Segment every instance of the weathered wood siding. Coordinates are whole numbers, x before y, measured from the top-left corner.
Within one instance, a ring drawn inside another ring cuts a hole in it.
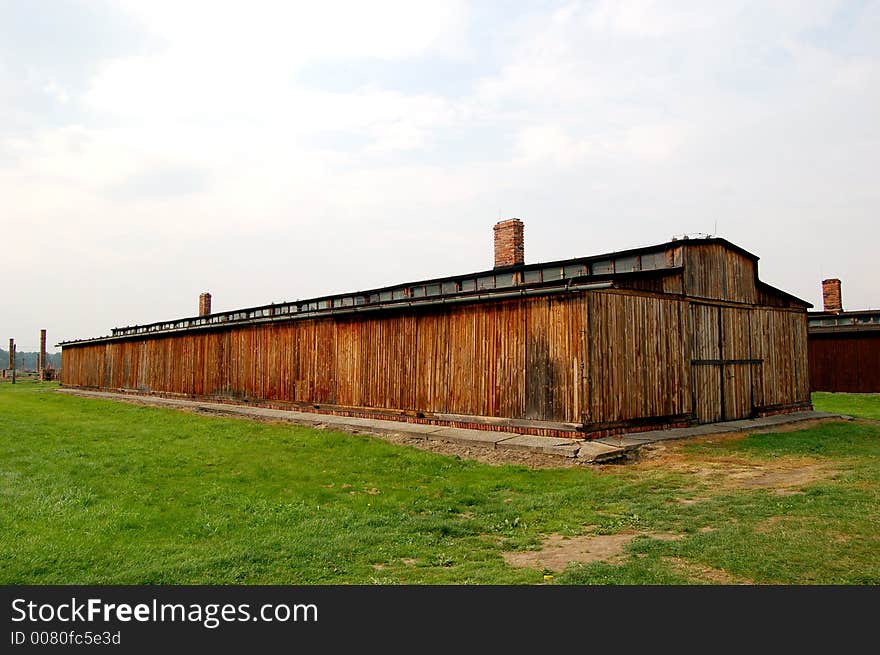
[[[588,355],[587,384],[588,402],[583,406],[584,422],[601,424],[655,416],[669,416],[690,412],[687,330],[687,303],[681,300],[633,295],[628,293],[595,293],[586,295],[588,312],[584,334]]]
[[[737,251],[731,250],[719,244],[686,245],[684,256],[684,294],[693,297],[732,301],[754,305],[757,299],[756,280],[756,262]]]
[[[720,313],[722,358],[725,363],[721,366],[723,400],[722,413],[724,419],[736,419],[750,416],[753,408],[752,397],[752,379],[753,369],[762,365],[757,359],[752,359],[750,339],[750,310],[745,308],[721,307]]]
[[[809,379],[806,355],[806,317],[804,312],[761,308],[740,308],[700,302],[691,304],[691,331],[693,378],[693,406],[696,419],[701,423],[742,418],[777,407],[809,402]]]
[[[691,320],[691,359],[693,383],[692,393],[693,397],[693,410],[697,420],[704,423],[717,421],[722,419],[721,365],[711,363],[721,361],[720,318],[719,307],[707,304],[692,304],[690,308]]]
[[[761,405],[782,405],[808,400],[805,312],[730,307],[629,290],[604,290],[572,294],[470,304],[355,317],[328,317],[63,347],[62,382],[66,385],[274,402],[603,425],[648,418],[694,415],[703,422],[745,416]],[[761,363],[721,361],[759,359]],[[711,360],[715,363],[694,364],[694,360]]]
[[[758,308],[751,311],[751,356],[763,360],[762,366],[754,369],[753,386],[754,405],[758,407],[771,407],[795,403],[808,403],[810,398],[806,315],[804,311],[791,311]]]
[[[880,332],[853,332],[809,334],[809,354],[812,390],[819,391],[862,393],[880,393]]]
[[[220,397],[569,422],[604,422],[625,420],[634,416],[664,416],[689,412],[687,388],[686,305],[681,301],[610,292],[478,304],[372,318],[310,320],[64,348],[64,384]]]

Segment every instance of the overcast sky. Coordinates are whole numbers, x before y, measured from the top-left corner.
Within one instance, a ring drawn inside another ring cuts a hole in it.
[[[582,256],[661,242],[683,233],[717,233],[760,256],[760,278],[819,305],[822,278],[841,277],[846,309],[880,307],[878,264],[880,184],[880,2],[657,2],[618,0],[606,2],[327,1],[248,2],[0,0],[0,249],[2,345],[15,336],[21,350],[37,349],[39,328],[48,328],[50,341],[105,335],[111,327],[195,315],[200,291],[211,291],[216,311],[491,268],[493,222],[515,216],[525,221],[527,262]]]

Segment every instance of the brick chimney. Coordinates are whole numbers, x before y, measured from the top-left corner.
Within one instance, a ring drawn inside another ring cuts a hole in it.
[[[516,218],[498,222],[494,227],[494,267],[498,268],[524,264],[524,225],[522,221]]]
[[[200,294],[199,299],[199,316],[206,316],[211,314],[211,303],[212,297],[210,293],[206,292]]]
[[[822,281],[823,301],[824,311],[831,313],[840,313],[843,311],[841,289],[841,281],[838,279],[827,279]]]

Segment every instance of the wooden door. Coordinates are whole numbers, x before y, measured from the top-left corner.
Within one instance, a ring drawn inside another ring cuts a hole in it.
[[[751,352],[749,309],[745,309],[698,304],[691,304],[691,352],[693,411],[698,421],[702,423],[751,417],[754,406],[752,379],[755,367],[762,365],[762,360],[753,358]]]
[[[721,367],[720,362],[720,317],[718,308],[709,305],[691,304],[691,353],[693,404],[694,414],[700,423],[714,422],[722,419]]]
[[[722,401],[722,415],[725,420],[744,418],[751,416],[754,405],[752,395],[752,369],[755,363],[750,354],[750,321],[748,309],[724,307],[720,308],[721,316]]]

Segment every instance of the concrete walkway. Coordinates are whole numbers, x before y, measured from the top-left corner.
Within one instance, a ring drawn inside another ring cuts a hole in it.
[[[586,463],[599,463],[624,457],[627,452],[653,442],[714,434],[752,431],[817,419],[850,418],[825,412],[807,411],[761,418],[702,425],[691,427],[626,434],[593,440],[584,440],[526,435],[515,433],[478,430],[385,420],[340,416],[201,401],[165,398],[153,396],[60,388],[56,392],[87,397],[128,401],[151,405],[181,408],[215,414],[250,417],[291,422],[300,425],[330,427],[343,431],[352,431],[379,434],[397,434],[421,440],[430,440],[500,449],[524,450],[569,458],[576,458]]]

